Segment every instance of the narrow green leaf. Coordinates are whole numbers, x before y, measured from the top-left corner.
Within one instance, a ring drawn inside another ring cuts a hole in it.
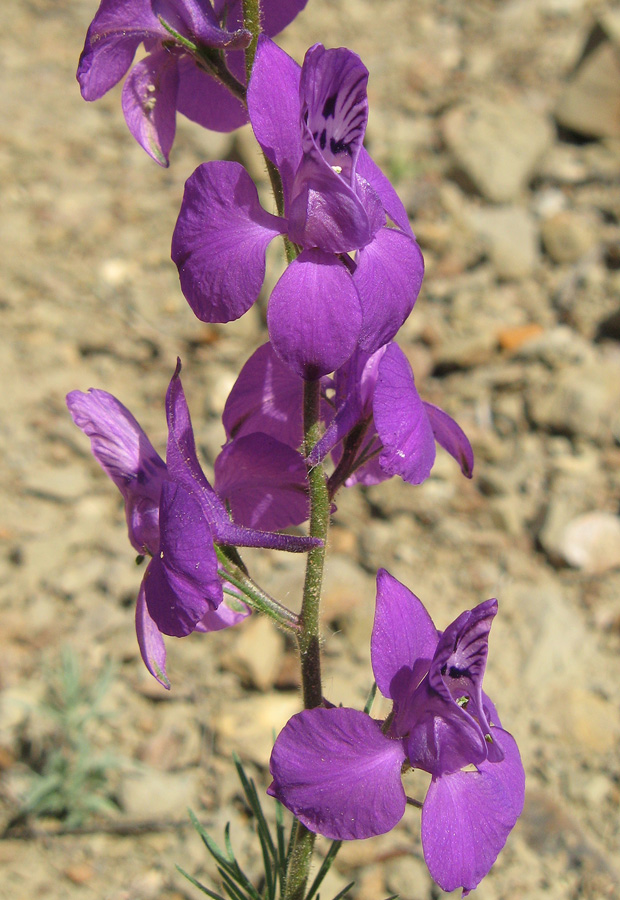
[[[210,897],[214,900],[225,900],[225,898],[211,890],[187,873],[183,868],[176,864],[176,869],[191,883],[201,891]]]
[[[351,882],[342,889],[332,900],[341,900],[348,894],[351,889],[355,884],[355,882]]]
[[[193,825],[209,852],[218,863],[224,866],[230,866],[234,861],[234,855],[228,858],[199,822],[193,812],[189,810],[189,815]]]
[[[367,714],[369,714],[373,704],[377,691],[377,684],[375,680],[369,692],[363,711]]]
[[[280,884],[280,892],[283,897],[286,874],[286,849],[283,807],[279,800],[275,801],[276,807],[275,811],[276,823],[276,829],[278,853],[278,876]]]
[[[249,896],[255,900],[261,900],[260,896],[250,883],[251,893],[246,893],[240,884],[230,875],[220,868],[218,870],[222,879],[225,888],[231,900],[248,900]]]
[[[232,846],[230,835],[230,823],[226,824],[224,836],[226,849],[230,855],[232,863],[231,877],[247,892],[248,896],[252,897],[256,900],[262,900],[260,894],[254,886],[237,861]]]
[[[276,850],[269,827],[263,812],[261,803],[253,780],[248,778],[246,774],[240,759],[236,754],[233,754],[233,760],[248,803],[256,819],[257,831],[261,840],[265,840],[274,861],[277,861],[277,855]]]
[[[193,52],[196,52],[198,48],[195,44],[183,36],[173,28],[160,16],[158,16],[160,23],[166,30],[173,37],[175,41],[183,46],[187,49]]]

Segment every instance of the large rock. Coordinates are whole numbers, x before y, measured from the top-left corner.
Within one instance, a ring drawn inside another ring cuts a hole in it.
[[[562,369],[545,380],[530,386],[526,395],[528,411],[531,420],[540,428],[556,433],[584,437],[604,445],[611,444],[620,432],[620,366],[610,360],[598,360],[592,364]]]
[[[604,40],[590,52],[585,55],[562,95],[556,109],[556,117],[559,123],[565,127],[584,135],[595,137],[620,137],[620,50],[610,41]]]
[[[562,532],[559,543],[559,550],[565,561],[574,567],[592,574],[598,574],[620,567],[620,517],[605,511],[592,511],[579,516],[568,522]]]
[[[469,224],[482,240],[499,278],[507,280],[519,280],[530,276],[539,262],[539,236],[535,221],[525,208],[511,205],[498,208],[473,209],[469,215]]]
[[[446,114],[443,121],[443,132],[446,143],[454,158],[457,167],[465,173],[481,194],[489,200],[500,203],[515,200],[536,172],[539,161],[553,141],[553,129],[548,119],[521,102],[516,101],[501,103],[488,100],[479,100],[457,106]]]

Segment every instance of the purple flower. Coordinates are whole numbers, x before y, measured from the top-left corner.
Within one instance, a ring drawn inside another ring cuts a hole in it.
[[[330,482],[332,495],[343,482],[347,487],[356,483],[375,484],[397,474],[409,483],[419,484],[428,477],[435,460],[435,441],[456,459],[465,475],[471,477],[474,460],[470,443],[461,428],[441,409],[420,399],[409,362],[397,344],[392,342],[372,353],[357,350],[348,362],[335,372],[333,380],[323,378],[321,415],[327,430],[308,458],[311,464],[317,464],[331,452],[337,465]],[[258,349],[244,366],[228,398],[223,415],[223,422],[228,438],[236,438],[256,430],[277,436],[292,447],[299,447],[302,439],[301,402],[303,382],[280,361],[269,343]]]
[[[271,295],[267,315],[271,341],[278,356],[302,378],[315,379],[343,365],[358,347],[372,353],[392,338],[412,310],[422,281],[423,261],[403,207],[390,184],[362,147],[368,113],[366,91],[368,72],[357,55],[343,48],[328,50],[317,44],[307,52],[302,69],[271,41],[262,38],[248,89],[248,109],[253,130],[267,158],[278,168],[282,182],[285,219],[262,210],[256,188],[245,170],[235,162],[212,162],[201,165],[188,180],[172,243],[172,257],[179,269],[182,289],[195,314],[203,321],[222,322],[240,318],[256,300],[264,280],[266,247],[275,236],[284,235],[302,251],[280,277]]]
[[[167,688],[163,635],[183,636],[195,631],[212,631],[237,623],[250,612],[242,602],[224,600],[214,543],[305,552],[317,543],[311,539],[270,533],[259,528],[281,528],[303,521],[307,513],[306,474],[303,459],[289,447],[263,435],[251,435],[230,446],[216,465],[219,495],[206,479],[197,458],[190,417],[180,378],[180,362],[169,386],[166,398],[168,429],[167,463],[163,462],[135,418],[117,399],[102,390],[72,391],[66,401],[74,421],[90,439],[94,457],[118,487],[124,499],[130,542],[139,553],[151,556],[140,589],[136,613],[136,627],[141,654],[149,671]],[[261,480],[263,491],[258,498],[251,477]],[[226,504],[232,508],[236,521],[231,520]]]
[[[242,27],[242,0],[158,0],[103,0],[88,30],[77,73],[82,95],[87,100],[98,100],[122,78],[131,66],[137,49],[142,42],[148,54],[133,67],[123,89],[122,106],[129,130],[147,153],[161,165],[167,166],[169,153],[174,139],[176,110],[208,129],[227,132],[247,122],[247,112],[242,101],[233,95],[207,70],[201,56],[215,55],[221,63],[225,57],[227,66],[241,84],[245,82],[243,53],[237,51],[249,43],[252,35]],[[275,35],[290,22],[305,5],[308,0],[264,0],[263,27],[267,34]]]
[[[461,614],[442,634],[437,631],[421,601],[384,569],[377,576],[377,603],[371,646],[374,675],[381,692],[393,701],[393,712],[383,724],[356,710],[343,708],[309,709],[291,718],[277,739],[269,765],[274,779],[269,790],[310,829],[333,839],[360,839],[387,832],[396,825],[404,813],[407,800],[400,773],[412,767],[431,773],[431,780],[422,810],[422,842],[425,859],[433,878],[447,892],[462,886],[465,894],[474,889],[490,869],[521,812],[524,798],[524,773],[516,742],[501,726],[494,706],[482,690],[490,627],[498,605],[493,599]]]

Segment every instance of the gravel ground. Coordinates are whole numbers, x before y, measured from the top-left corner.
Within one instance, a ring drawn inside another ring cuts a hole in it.
[[[471,437],[476,455],[475,478],[467,483],[445,455],[421,488],[392,483],[341,495],[332,533],[325,602],[326,693],[334,702],[362,704],[370,683],[368,650],[377,566],[385,566],[423,599],[439,626],[490,595],[500,598],[486,682],[505,723],[520,743],[528,778],[526,809],[497,865],[476,893],[480,900],[595,900],[620,896],[620,711],[618,707],[620,608],[620,11],[609,4],[572,0],[313,0],[279,41],[298,60],[314,40],[359,51],[370,70],[368,148],[398,186],[425,254],[428,272],[415,311],[399,336],[424,397],[453,414]],[[206,326],[195,321],[180,292],[168,248],[186,177],[205,159],[240,158],[257,178],[264,178],[249,133],[216,137],[181,119],[169,170],[161,170],[133,142],[121,116],[119,89],[92,106],[80,98],[73,71],[96,4],[90,0],[5,0],[2,38],[0,308],[2,317],[0,647],[0,899],[174,900],[200,896],[175,870],[176,862],[206,880],[213,871],[185,817],[188,805],[217,836],[227,820],[252,872],[257,865],[229,756],[237,749],[260,785],[266,785],[270,736],[299,706],[292,649],[259,618],[224,633],[168,642],[172,692],[161,691],[140,664],[133,628],[133,605],[139,578],[127,540],[120,501],[64,410],[65,393],[98,386],[115,394],[132,410],[161,451],[165,445],[163,397],[178,354],[207,471],[224,438],[218,417],[240,364],[266,336],[259,307],[231,326]],[[102,790],[117,810],[87,818],[77,832],[50,816],[18,819],[23,798],[67,736],[48,709],[63,654],[78,663],[88,689],[114,664],[98,712],[81,728],[91,756],[114,753]],[[421,859],[418,816],[411,810],[392,834],[343,848],[325,896],[355,878],[354,900],[379,900],[393,891],[406,900],[438,898]],[[301,561],[257,552],[249,559],[258,579],[282,599],[299,593]],[[267,281],[274,283],[280,260],[272,257]]]

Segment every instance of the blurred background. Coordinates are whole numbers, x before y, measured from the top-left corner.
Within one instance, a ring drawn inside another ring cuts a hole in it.
[[[412,362],[421,395],[455,415],[475,445],[476,470],[469,483],[441,450],[430,480],[416,489],[397,482],[340,494],[332,534],[325,597],[325,691],[331,701],[362,706],[371,682],[368,645],[373,616],[375,571],[384,565],[421,597],[441,629],[461,610],[496,595],[501,609],[492,631],[486,688],[521,748],[528,777],[526,809],[498,863],[475,895],[482,900],[595,900],[619,896],[620,822],[620,659],[620,6],[582,0],[309,0],[306,10],[278,40],[300,63],[309,44],[345,45],[359,52],[370,71],[368,149],[394,182],[408,210],[428,266],[422,293],[398,340]],[[121,112],[119,87],[94,105],[81,100],[74,73],[95,0],[4,0],[1,56],[0,392],[0,899],[180,900],[200,895],[174,868],[177,863],[207,883],[214,870],[186,816],[188,805],[218,839],[227,820],[250,873],[257,871],[257,855],[248,837],[249,819],[229,757],[236,749],[264,789],[272,734],[299,706],[294,652],[281,635],[258,617],[221,634],[167,640],[172,692],[162,690],[142,667],[134,634],[134,604],[140,577],[128,542],[120,496],[90,456],[88,441],[70,422],[63,399],[71,389],[104,388],[130,408],[162,454],[165,447],[164,394],[178,355],[183,359],[185,385],[206,472],[224,439],[219,417],[239,367],[265,337],[263,302],[230,327],[199,324],[182,297],[168,249],[186,178],[205,159],[240,159],[266,189],[262,164],[247,128],[230,137],[208,134],[180,117],[169,170],[162,170],[132,141]],[[354,900],[378,900],[395,892],[406,900],[439,898],[421,859],[418,811],[411,809],[390,835],[344,846],[323,895],[330,896],[355,879]],[[301,559],[256,553],[249,560],[256,578],[276,597],[295,605],[301,582]],[[270,258],[267,285],[273,284],[281,263],[276,251]]]

